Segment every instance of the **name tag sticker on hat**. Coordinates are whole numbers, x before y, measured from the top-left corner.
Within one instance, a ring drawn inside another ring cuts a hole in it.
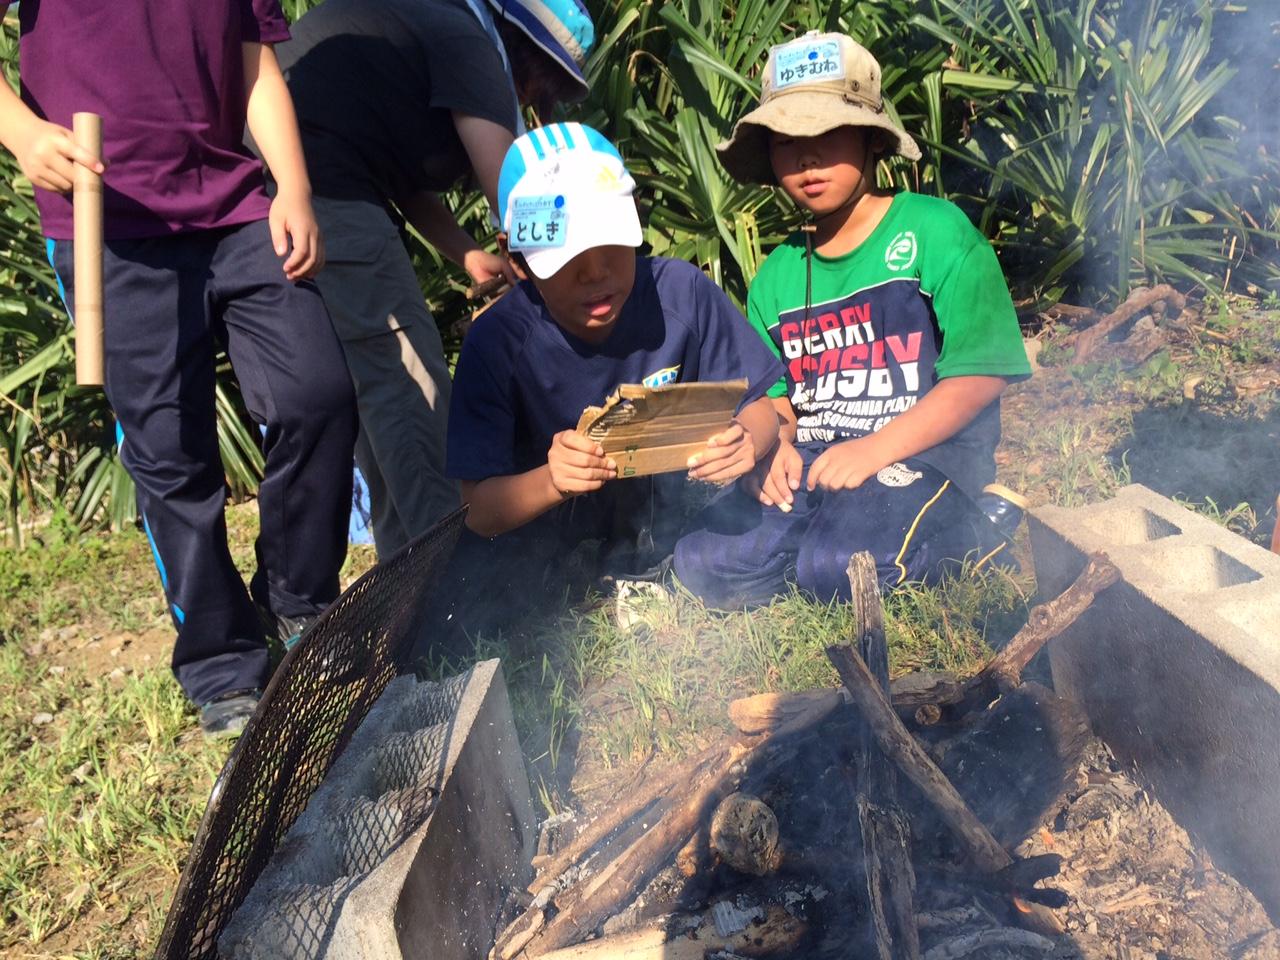
[[[783,89],[798,83],[844,79],[845,73],[839,45],[836,41],[801,41],[779,48],[774,55],[774,90]]]
[[[567,226],[563,195],[519,197],[511,199],[513,204],[510,233],[508,239],[509,248],[516,251],[560,247],[565,246]]]

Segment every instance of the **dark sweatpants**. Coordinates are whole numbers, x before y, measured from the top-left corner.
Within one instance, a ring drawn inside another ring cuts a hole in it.
[[[286,617],[315,613],[337,596],[351,502],[351,465],[356,426],[352,389],[339,344],[314,284],[288,282],[272,248],[266,221],[241,226],[144,239],[107,241],[104,263],[105,389],[120,426],[122,460],[137,485],[139,505],[177,631],[172,667],[187,695],[199,705],[227,691],[264,686],[269,674],[268,653],[258,615],[228,551],[224,513],[225,477],[219,454],[215,413],[215,355],[220,344],[228,350],[249,414],[264,426],[265,475],[259,489],[260,534],[256,546],[258,568],[251,585],[253,600]],[[73,312],[73,253],[70,241],[49,241],[50,255]]]
[[[999,531],[968,497],[934,467],[912,458],[881,471],[853,490],[808,492],[801,483],[790,514],[762,504],[735,487],[712,502],[674,549],[674,571],[684,586],[711,606],[726,609],[763,605],[794,587],[822,601],[851,599],[846,567],[854,552],[872,552],[883,588],[910,581],[934,582],[946,572],[957,570],[965,560],[979,562],[1006,544]],[[804,462],[804,477],[824,446],[798,447]]]

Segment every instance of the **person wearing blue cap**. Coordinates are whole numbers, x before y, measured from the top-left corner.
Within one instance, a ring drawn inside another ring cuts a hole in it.
[[[468,507],[467,528],[458,550],[458,577],[471,579],[454,587],[453,596],[477,598],[492,611],[494,597],[528,598],[527,576],[583,540],[604,540],[600,574],[629,579],[654,575],[676,540],[686,482],[684,473],[624,479],[599,445],[574,429],[585,407],[602,403],[620,384],[658,385],[745,378],[749,384],[733,423],[688,462],[689,479],[726,484],[746,474],[777,442],[778,418],[765,394],[784,369],[724,293],[694,264],[637,254],[643,235],[633,195],[634,183],[615,147],[595,130],[575,123],[556,123],[516,139],[502,164],[498,190],[503,232],[514,262],[527,279],[488,310],[470,330],[456,368],[448,437],[447,473],[460,481]]]
[[[278,53],[298,115],[318,219],[326,240],[327,267],[318,282],[343,347],[356,389],[361,429],[355,456],[370,490],[373,533],[379,556],[386,557],[460,505],[458,486],[444,475],[445,435],[451,387],[440,334],[424,300],[402,236],[406,222],[477,282],[504,275],[515,282],[505,258],[480,248],[438,196],[470,176],[496,210],[498,172],[507,149],[522,129],[521,106],[544,112],[557,102],[580,101],[589,90],[582,68],[595,39],[591,18],[577,0],[326,0],[300,18]]]

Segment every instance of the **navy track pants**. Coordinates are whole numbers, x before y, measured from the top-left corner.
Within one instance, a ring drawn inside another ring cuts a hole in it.
[[[995,526],[960,489],[933,467],[913,458],[886,468],[854,490],[808,492],[802,481],[790,513],[763,505],[734,486],[712,502],[678,542],[674,552],[674,569],[681,583],[710,606],[728,610],[761,605],[795,588],[824,602],[851,599],[846,570],[852,554],[868,550],[875,558],[882,588],[915,581],[934,582],[946,572],[958,570],[965,560],[990,562],[1007,544]],[[823,445],[798,447],[804,462],[804,479]]]
[[[272,246],[266,221],[246,225],[145,239],[107,241],[104,259],[105,389],[120,428],[122,461],[137,485],[139,503],[177,633],[171,666],[184,691],[198,705],[231,690],[264,686],[269,676],[268,652],[253,600],[279,615],[315,614],[337,596],[351,503],[351,466],[356,429],[353,392],[339,344],[314,284],[288,282]],[[249,414],[264,427],[265,472],[258,494],[260,525],[251,598],[229,554],[224,513],[226,484],[218,447],[215,411],[215,365],[218,346],[227,348]],[[73,313],[73,253],[70,241],[49,241],[50,255]]]

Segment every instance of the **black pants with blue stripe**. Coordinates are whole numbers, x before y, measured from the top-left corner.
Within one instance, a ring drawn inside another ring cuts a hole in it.
[[[269,674],[268,652],[253,600],[286,617],[315,613],[337,596],[351,502],[351,468],[356,427],[353,393],[343,356],[318,292],[311,283],[289,283],[273,250],[265,220],[241,226],[144,239],[107,241],[104,262],[105,391],[118,421],[122,459],[137,487],[139,504],[177,631],[172,667],[187,695],[199,705],[227,691],[264,686]],[[260,528],[250,597],[228,551],[224,513],[226,481],[219,453],[215,409],[215,360],[219,346],[226,347],[250,415],[263,426],[264,476],[259,491]],[[50,255],[73,313],[72,243],[50,242]]]
[[[824,602],[851,599],[847,568],[852,554],[867,550],[874,556],[882,587],[889,588],[905,582],[934,582],[948,572],[959,570],[965,561],[990,563],[1006,543],[991,520],[943,474],[922,461],[910,459],[888,467],[853,490],[809,492],[802,481],[790,513],[766,507],[734,486],[712,502],[674,548],[674,569],[682,584],[709,605],[723,609],[759,606],[795,588]],[[825,445],[799,446],[804,464],[804,476]]]

